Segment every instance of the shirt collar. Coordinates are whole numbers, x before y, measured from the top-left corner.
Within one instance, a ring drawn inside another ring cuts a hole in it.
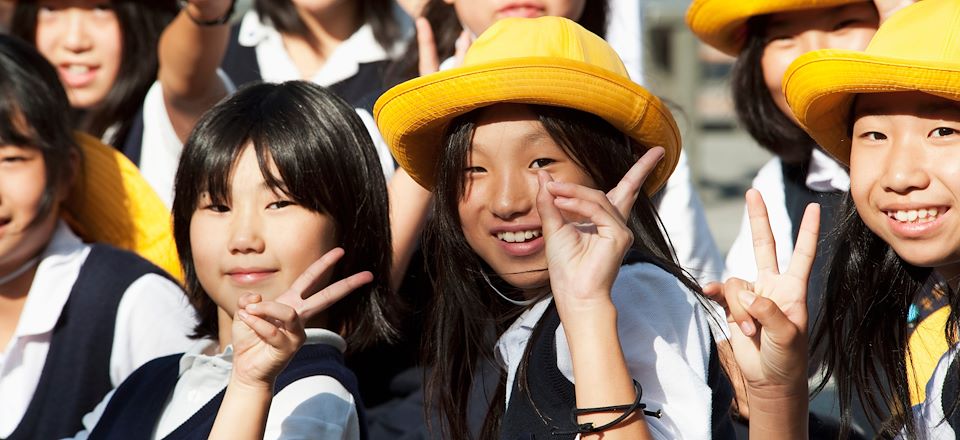
[[[69,297],[89,249],[70,229],[61,219],[57,225],[51,240],[43,252],[32,283],[15,333],[17,336],[36,335],[52,332]]]
[[[180,359],[179,370],[180,376],[192,368],[207,365],[216,369],[228,370],[232,369],[233,351],[232,345],[228,345],[222,353],[216,353],[219,345],[215,339],[206,338],[197,341],[188,349]],[[341,336],[329,330],[316,328],[305,328],[306,339],[304,345],[315,344],[326,344],[334,347],[342,353],[346,350],[346,342]]]
[[[552,297],[548,296],[535,304],[521,314],[502,335],[497,341],[495,352],[503,366],[511,365],[512,355],[523,352],[523,348],[533,331],[539,321],[552,301]]]
[[[333,53],[345,52],[355,59],[357,63],[363,63],[384,60],[398,53],[403,48],[400,42],[391,47],[389,52],[383,48],[375,38],[372,27],[369,23],[365,23],[339,46]],[[250,10],[242,18],[239,31],[238,41],[241,46],[254,47],[268,39],[274,38],[281,39],[280,33],[269,23],[269,19],[261,20],[255,10]]]
[[[812,154],[806,181],[807,187],[813,190],[821,192],[848,191],[850,186],[850,180],[849,175],[846,170],[842,165],[827,154],[818,148],[814,148]]]

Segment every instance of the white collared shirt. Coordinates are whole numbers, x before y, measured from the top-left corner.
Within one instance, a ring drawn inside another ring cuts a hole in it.
[[[762,167],[752,182],[752,187],[760,192],[767,208],[770,225],[776,244],[777,261],[781,270],[786,270],[792,257],[794,242],[792,222],[787,211],[781,160],[775,157]],[[724,279],[735,277],[750,281],[758,279],[752,239],[748,217],[744,207],[744,214],[738,234],[727,255]],[[807,187],[818,192],[841,191],[848,191],[850,183],[849,175],[840,164],[818,149],[814,148],[806,181]]]
[[[674,277],[653,264],[641,263],[622,266],[610,294],[617,311],[617,324],[619,339],[630,374],[643,386],[643,401],[651,410],[663,409],[663,418],[646,418],[652,437],[659,439],[708,439],[711,435],[712,392],[708,384],[708,375],[711,338],[709,319],[706,311],[693,294]],[[552,299],[546,298],[533,306],[518,318],[498,340],[495,352],[507,374],[505,403],[509,404],[515,376],[532,333]],[[573,368],[569,347],[562,324],[556,330],[555,338],[558,368],[569,381],[574,382]]]
[[[14,335],[0,356],[0,438],[9,436],[17,427],[25,413],[39,382],[53,336],[53,331],[81,269],[92,248],[85,244],[61,221],[40,260]],[[140,365],[154,358],[182,351],[193,342],[188,338],[195,324],[195,314],[181,289],[174,283],[160,275],[147,274],[134,281],[126,290],[118,306],[110,362],[109,378],[115,387]]]
[[[330,439],[359,439],[359,421],[353,396],[340,382],[330,376],[312,376],[295,381],[274,396],[268,415],[264,439],[294,439],[307,438]],[[165,406],[152,436],[153,439],[161,439],[170,434],[197,412],[211,399],[226,388],[232,371],[233,349],[228,345],[222,353],[218,353],[218,342],[211,339],[198,340],[181,358],[179,368],[179,378],[172,394]],[[328,344],[343,352],[347,343],[338,335],[325,329],[306,329],[306,344]],[[113,393],[111,391],[94,410],[83,418],[84,431],[77,434],[75,440],[86,439],[102,415]]]

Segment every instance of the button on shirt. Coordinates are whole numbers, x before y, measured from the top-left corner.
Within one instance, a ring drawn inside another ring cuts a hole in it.
[[[53,335],[53,331],[83,265],[89,255],[91,247],[85,244],[61,221],[40,260],[14,335],[0,356],[0,439],[9,436],[20,423],[35,392],[48,354]],[[116,386],[141,365],[154,358],[182,351],[193,342],[188,338],[195,324],[194,313],[181,289],[174,283],[159,275],[147,274],[134,281],[125,292],[118,306],[109,372],[111,383]]]

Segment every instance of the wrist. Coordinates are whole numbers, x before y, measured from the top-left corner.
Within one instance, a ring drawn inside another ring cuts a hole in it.
[[[249,378],[236,374],[232,374],[230,379],[228,385],[237,391],[246,394],[259,394],[265,392],[272,393],[274,386],[274,381],[268,381],[260,379]]]
[[[227,24],[233,14],[235,6],[236,0],[231,0],[225,4],[215,5],[206,4],[202,7],[190,2],[186,0],[179,0],[181,9],[191,21],[200,26],[213,26]]]

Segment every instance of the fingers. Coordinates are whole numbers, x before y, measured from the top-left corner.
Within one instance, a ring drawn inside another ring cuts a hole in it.
[[[353,291],[362,286],[369,283],[373,280],[373,276],[372,272],[364,271],[338,281],[328,286],[322,290],[312,295],[302,302],[296,309],[297,312],[303,320],[308,320],[320,312],[326,309]]]
[[[616,187],[606,194],[610,201],[617,209],[623,218],[628,218],[631,210],[637,198],[646,179],[655,168],[664,156],[665,152],[663,148],[658,146],[648,149],[644,154],[626,173]]]
[[[263,315],[259,316],[242,308],[237,313],[238,318],[242,321],[262,340],[273,347],[290,350],[301,346],[305,339],[305,335],[302,324],[291,309],[284,305],[293,316],[293,321],[284,321],[277,316],[271,316],[265,308],[261,307],[255,313]],[[262,306],[268,303],[261,303],[249,306]],[[289,317],[289,313],[281,312],[284,316]],[[273,305],[281,305],[272,301]],[[276,310],[268,310],[272,313]]]
[[[458,67],[462,65],[467,51],[473,42],[473,37],[471,33],[465,29],[461,33],[457,40],[455,42],[455,50],[454,57],[456,61],[454,67]],[[439,69],[439,63],[438,65],[438,71]]]
[[[248,305],[261,302],[263,298],[258,294],[252,293],[248,293],[241,296],[238,301],[238,309],[244,309]]]
[[[811,272],[816,255],[817,245],[819,238],[820,208],[819,204],[811,203],[806,208],[801,223],[793,254],[790,263],[788,267],[787,274],[798,279],[801,283],[801,285],[806,286]]]
[[[429,22],[426,18],[420,17],[415,20],[419,57],[419,73],[422,76],[434,73],[439,70],[439,61],[433,32]]]
[[[755,257],[758,273],[769,272],[778,274],[779,270],[777,260],[775,240],[771,229],[767,212],[763,199],[759,192],[754,189],[749,189],[746,194],[746,202],[752,237]]]
[[[327,271],[331,269],[344,254],[344,250],[338,247],[329,251],[308,267],[293,283],[283,294],[276,298],[276,301],[290,306],[298,310],[306,293],[312,291],[317,283]]]
[[[901,9],[916,3],[917,0],[874,0],[874,4],[879,14],[881,24],[884,22]]]
[[[267,301],[248,305],[242,310],[246,313],[266,320],[275,324],[276,327],[282,328],[288,331],[295,331],[299,327],[303,328],[300,322],[300,318],[295,310],[290,306],[273,301]]]
[[[806,333],[805,325],[802,329],[792,322],[774,301],[768,298],[754,295],[750,292],[740,291],[741,303],[748,314],[759,322],[766,334],[781,347],[788,347],[793,345],[799,336]]]
[[[724,296],[724,285],[719,282],[710,282],[702,288],[704,295],[709,299],[717,303],[721,306],[726,309],[727,307],[726,303],[726,299]]]
[[[547,184],[553,181],[550,175],[545,171],[539,171],[538,176],[539,188],[536,202],[541,221],[541,225],[545,240],[550,238],[548,237],[563,226],[564,222],[563,218],[559,210],[554,203],[555,198],[547,188]]]
[[[735,278],[730,278],[724,283],[723,291],[730,319],[737,323],[744,335],[750,337],[754,336],[757,332],[757,328],[753,318],[746,310],[747,305],[744,304],[744,299],[752,299],[753,295],[753,286],[749,283],[741,279]]]

